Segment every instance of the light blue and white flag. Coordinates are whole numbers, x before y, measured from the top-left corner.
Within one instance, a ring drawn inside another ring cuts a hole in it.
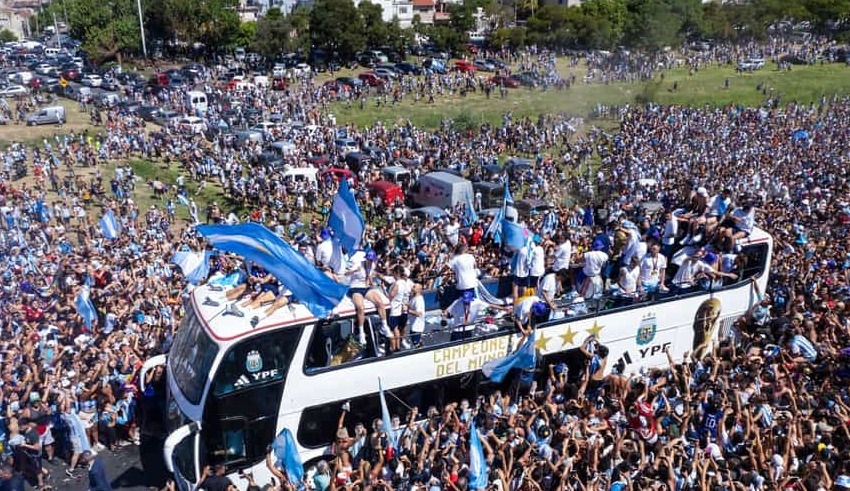
[[[468,192],[466,195],[466,204],[465,215],[468,227],[469,226],[477,222],[478,222],[478,216],[473,205],[472,198]]]
[[[521,347],[512,353],[504,357],[486,362],[482,367],[482,373],[495,383],[501,383],[512,368],[521,369],[533,369],[536,364],[536,360],[535,343],[536,333],[532,332]]]
[[[181,251],[177,251],[172,258],[171,262],[177,265],[181,270],[187,281],[192,285],[196,285],[206,280],[209,273],[209,266],[208,253],[204,252]]]
[[[501,226],[504,246],[516,250],[526,247],[529,236],[527,229],[521,225],[505,219],[503,219]]]
[[[556,232],[558,225],[558,214],[555,210],[550,210],[544,219],[541,229],[541,233],[544,234],[552,235]]]
[[[121,230],[118,222],[112,210],[108,210],[106,214],[103,215],[99,221],[102,233],[104,237],[110,240],[118,239]]]
[[[492,236],[495,243],[499,244],[503,244],[503,221],[505,220],[508,206],[513,207],[514,202],[511,194],[509,190],[509,185],[506,178],[505,185],[503,203],[487,230],[486,235],[488,236]]]
[[[469,467],[469,478],[468,488],[475,490],[481,490],[486,489],[489,483],[489,471],[479,434],[473,420],[470,429],[470,434],[469,438],[470,446],[469,456],[470,460]]]
[[[190,206],[190,203],[186,196],[182,194],[178,194],[177,197],[178,201],[185,206],[188,207]]]
[[[278,463],[285,471],[290,484],[299,487],[304,476],[304,468],[295,441],[291,432],[288,428],[284,428],[281,433],[277,436],[272,444],[272,451],[276,458]]]
[[[75,304],[77,312],[83,319],[85,327],[87,332],[90,332],[94,321],[97,317],[97,312],[90,298],[90,288],[88,284],[85,284],[80,290],[75,300]]]
[[[341,179],[339,189],[333,203],[328,222],[328,226],[334,231],[334,241],[346,248],[349,253],[359,249],[361,241],[365,228],[365,222],[355,198],[349,187],[346,179]]]
[[[388,447],[386,450],[394,452],[397,446],[396,438],[396,433],[392,425],[392,422],[386,401],[385,395],[380,377],[378,378],[379,386],[379,395],[382,414],[381,413],[383,428],[387,437]]]
[[[251,222],[234,225],[201,225],[197,227],[198,232],[206,238],[208,242],[218,249],[240,255],[246,260],[255,263],[269,272],[287,289],[292,292],[294,297],[308,308],[313,315],[320,319],[327,316],[346,294],[348,287],[335,282],[282,239],[263,225]]]

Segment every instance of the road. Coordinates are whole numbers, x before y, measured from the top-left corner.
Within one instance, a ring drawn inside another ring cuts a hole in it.
[[[152,489],[161,489],[165,481],[165,470],[161,463],[162,457],[162,442],[153,441],[139,446],[133,444],[118,448],[116,452],[105,450],[98,452],[98,457],[102,459],[107,475],[110,479],[113,490],[130,491],[148,491]],[[77,478],[69,478],[66,474],[67,464],[55,458],[55,464],[51,465],[45,461],[45,467],[52,472],[46,483],[52,486],[57,491],[89,491],[87,472],[81,469],[77,471]],[[141,455],[145,456],[144,460],[147,465],[143,468]]]

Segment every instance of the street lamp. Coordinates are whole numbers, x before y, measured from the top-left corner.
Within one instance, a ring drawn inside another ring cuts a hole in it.
[[[144,58],[147,59],[147,53],[146,46],[145,33],[143,21],[143,16],[141,4],[141,0],[137,0],[137,6],[139,21],[140,30],[143,55]]]

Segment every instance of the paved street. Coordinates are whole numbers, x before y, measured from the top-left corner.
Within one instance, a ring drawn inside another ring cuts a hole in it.
[[[154,488],[159,490],[164,483],[165,471],[161,463],[162,442],[152,442],[141,447],[134,445],[128,445],[120,448],[114,453],[108,450],[103,450],[98,453],[105,465],[107,474],[111,480],[113,490],[132,491],[147,491]],[[44,464],[51,471],[51,475],[47,483],[54,487],[58,491],[88,491],[88,481],[86,472],[78,470],[76,479],[69,478],[65,473],[67,465],[56,458],[56,465]],[[145,456],[145,462],[149,463],[143,470],[140,448]]]

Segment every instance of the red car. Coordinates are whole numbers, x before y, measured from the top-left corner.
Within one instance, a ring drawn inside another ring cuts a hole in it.
[[[500,75],[497,75],[490,78],[489,82],[497,86],[503,86],[507,88],[518,88],[520,85],[519,81],[512,77]]]
[[[458,72],[472,74],[476,72],[476,68],[472,62],[464,60],[459,60],[455,62],[454,67]]]
[[[375,87],[382,86],[386,83],[384,79],[380,77],[373,72],[365,72],[358,75],[358,78],[366,84]]]

